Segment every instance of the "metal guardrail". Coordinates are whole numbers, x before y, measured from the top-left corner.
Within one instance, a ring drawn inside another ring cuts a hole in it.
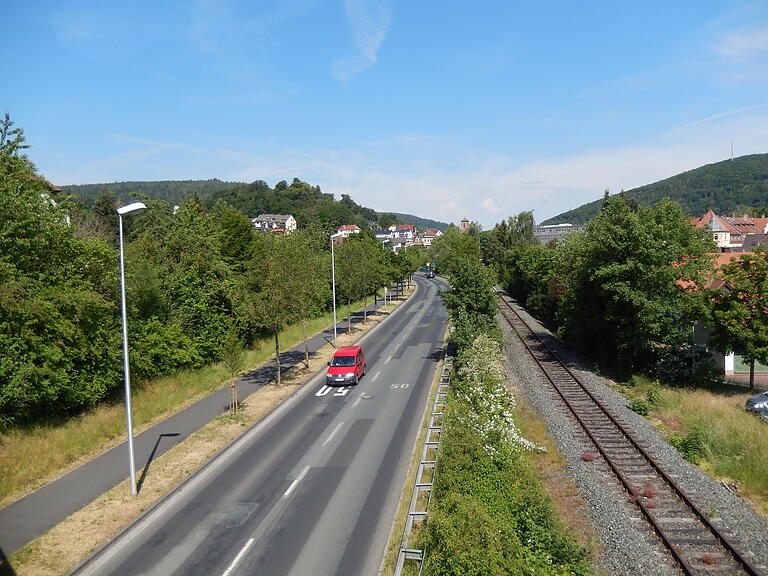
[[[422,570],[424,551],[413,547],[410,542],[414,527],[423,524],[426,520],[434,481],[437,450],[439,446],[442,429],[443,412],[446,404],[452,371],[452,358],[446,355],[443,360],[439,384],[432,407],[429,423],[425,437],[405,525],[394,576],[402,576],[402,572],[407,562],[417,564],[419,576]]]

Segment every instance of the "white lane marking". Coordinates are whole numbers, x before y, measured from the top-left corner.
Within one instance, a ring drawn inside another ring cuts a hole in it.
[[[392,359],[392,355],[391,355],[385,360],[385,364],[389,363],[391,360]]]
[[[307,465],[296,478],[285,492],[283,496],[285,498],[287,498],[301,481],[310,469],[310,465]]]
[[[376,381],[376,380],[379,376],[381,373],[381,371],[377,371],[377,373],[372,377],[371,381],[372,383]]]
[[[327,438],[322,444],[324,448],[331,440],[341,427],[343,424],[343,422],[339,422],[337,425]]]
[[[222,576],[228,576],[233,571],[235,567],[242,558],[247,552],[253,543],[255,538],[251,538],[240,551],[232,562]]]
[[[363,394],[361,394],[355,401],[352,405],[352,408],[355,408],[361,401],[363,397]]]

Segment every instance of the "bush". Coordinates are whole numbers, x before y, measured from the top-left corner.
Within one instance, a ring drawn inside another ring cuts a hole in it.
[[[685,436],[675,435],[670,436],[669,440],[670,444],[676,448],[682,455],[684,459],[694,464],[698,464],[705,455],[706,447],[706,434],[701,430],[695,429]]]
[[[585,551],[573,542],[558,521],[551,502],[539,482],[526,454],[535,446],[519,435],[513,421],[514,396],[505,388],[499,345],[487,336],[480,336],[456,361],[457,373],[445,419],[428,522],[422,536],[425,553],[424,574],[428,576],[533,574],[546,576],[589,574],[589,568],[584,561]]]
[[[650,410],[650,406],[648,401],[641,399],[635,399],[631,401],[629,406],[631,410],[642,416],[647,416]]]

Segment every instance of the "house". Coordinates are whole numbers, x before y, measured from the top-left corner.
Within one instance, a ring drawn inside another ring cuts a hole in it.
[[[567,223],[566,223],[552,225],[536,226],[533,229],[533,236],[540,244],[545,245],[552,241],[561,241],[569,234],[574,232],[583,231],[586,227],[583,225],[575,225]]]
[[[402,239],[413,240],[415,237],[415,226],[412,224],[403,224],[397,226],[395,232],[395,238]]]
[[[255,229],[261,231],[266,231],[279,234],[289,234],[293,232],[297,229],[297,224],[295,219],[292,215],[270,214],[262,214],[252,220]]]
[[[750,234],[746,236],[741,247],[741,252],[753,252],[757,246],[761,246],[768,251],[768,234]]]
[[[713,349],[709,349],[708,342],[711,332],[698,321],[692,324],[692,337],[694,345],[708,350],[710,355],[710,363],[717,372],[726,376],[736,376],[749,373],[749,366],[742,361],[741,355],[733,353],[725,354]],[[740,258],[747,252],[720,252],[711,254],[715,271],[727,264]],[[706,288],[712,290],[728,290],[727,284],[717,273],[707,281]],[[756,362],[755,367],[756,372],[768,372],[768,368]],[[690,287],[689,283],[679,282],[682,287]]]
[[[435,229],[426,229],[420,234],[420,238],[421,244],[427,247],[431,246],[433,240],[437,237],[442,236],[442,231]]]
[[[342,237],[346,238],[353,234],[358,234],[362,231],[357,225],[351,224],[343,225],[337,229],[337,234],[341,235]]]
[[[373,230],[373,234],[376,239],[380,241],[388,241],[394,237],[394,232],[388,229],[384,230]]]
[[[755,234],[768,234],[768,217],[754,218],[745,215],[740,218],[736,217],[720,216],[710,210],[702,217],[693,219],[694,226],[701,228],[706,228],[711,231],[714,242],[723,253],[741,247],[748,236]]]

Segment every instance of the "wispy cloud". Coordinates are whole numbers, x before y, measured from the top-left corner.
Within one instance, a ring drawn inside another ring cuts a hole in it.
[[[768,24],[760,27],[737,31],[730,32],[721,36],[716,43],[714,48],[716,53],[726,59],[740,62],[752,60],[757,58],[762,59],[768,58]]]
[[[347,22],[357,54],[350,56],[338,58],[332,62],[332,76],[344,84],[348,83],[353,77],[377,62],[377,54],[385,39],[391,23],[391,13],[389,0],[344,0],[344,6]]]
[[[727,31],[718,36],[713,43],[711,48],[713,55],[717,58],[722,78],[730,83],[743,84],[753,84],[765,85],[768,81],[768,25],[763,17],[762,24]]]
[[[675,128],[670,131],[672,133],[688,129],[702,124],[706,124],[712,122],[725,118],[742,114],[749,112],[768,106],[768,102],[763,102],[755,105],[722,112],[710,115],[687,123]]]

